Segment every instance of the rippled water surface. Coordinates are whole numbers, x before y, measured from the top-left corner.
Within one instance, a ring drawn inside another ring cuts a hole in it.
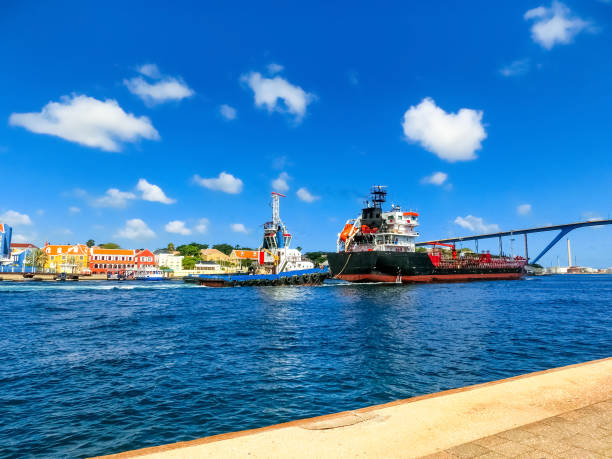
[[[281,287],[210,289],[173,282],[155,283],[80,282],[76,283],[0,283],[0,457],[79,457],[110,453],[330,413],[612,355],[612,275],[531,277],[524,280],[414,286],[357,285],[339,284],[316,287]]]

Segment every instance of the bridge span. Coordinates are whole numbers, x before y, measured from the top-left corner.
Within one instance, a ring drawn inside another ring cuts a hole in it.
[[[529,259],[528,252],[528,244],[527,235],[533,233],[546,232],[558,230],[560,231],[553,239],[537,256],[531,263],[535,264],[560,240],[568,233],[573,230],[582,227],[608,225],[612,224],[612,219],[604,220],[592,220],[558,225],[554,225],[507,231],[451,238],[442,239],[416,243],[416,246],[420,246],[431,245],[435,243],[450,243],[470,241],[475,241],[476,245],[476,252],[478,252],[478,241],[484,239],[499,238],[499,251],[501,255],[503,250],[502,243],[502,237],[518,235],[524,235],[525,258]]]

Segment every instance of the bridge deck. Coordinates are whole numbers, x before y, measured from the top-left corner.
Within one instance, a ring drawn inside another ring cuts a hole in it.
[[[503,237],[508,236],[560,230],[570,230],[582,227],[605,225],[612,224],[612,219],[608,219],[604,220],[597,220],[578,222],[559,225],[555,225],[523,229],[484,234],[441,239],[424,242],[419,242],[415,244],[418,246],[430,245],[435,242],[447,243],[485,239]]]

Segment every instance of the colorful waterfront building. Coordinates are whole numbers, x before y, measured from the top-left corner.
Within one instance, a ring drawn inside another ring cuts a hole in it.
[[[137,270],[141,270],[149,268],[154,268],[157,266],[155,260],[155,255],[148,249],[141,249],[135,251],[135,262]]]
[[[11,258],[11,250],[12,228],[5,224],[0,223],[0,263],[5,263],[10,262]]]
[[[11,243],[10,246],[11,250],[10,255],[10,262],[7,258],[0,266],[0,272],[24,272],[33,271],[33,267],[26,266],[27,259],[34,249],[38,249],[35,245],[27,243]]]
[[[21,271],[25,271],[25,267],[28,256],[32,253],[33,250],[38,249],[38,247],[30,243],[11,243],[11,255],[12,261],[11,265],[17,268],[20,268]]]
[[[97,247],[91,247],[89,250],[89,268],[92,274],[128,275],[136,270],[136,251],[132,249],[108,249]]]
[[[165,267],[170,269],[175,272],[179,272],[183,270],[182,263],[184,257],[170,253],[165,253],[163,252],[155,255],[155,260],[156,264],[160,267]]]
[[[47,255],[47,259],[44,266],[45,270],[50,272],[74,274],[89,274],[90,270],[88,264],[88,250],[87,246],[83,244],[69,245],[56,245],[45,243],[43,250]]]
[[[204,249],[200,250],[201,259],[204,261],[210,261],[218,263],[223,262],[229,262],[229,256],[222,252],[217,249],[211,248],[207,248],[209,249]]]

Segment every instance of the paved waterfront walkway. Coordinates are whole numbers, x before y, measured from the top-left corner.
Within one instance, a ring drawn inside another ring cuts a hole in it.
[[[579,459],[612,457],[612,399],[571,411],[533,423],[486,437],[427,456],[423,459],[490,458],[575,458]]]
[[[257,457],[323,458],[328,457],[377,457],[480,458],[531,457],[535,458],[572,457],[578,458],[612,457],[612,358],[534,373],[494,382],[422,396],[371,407],[257,429],[214,436],[201,439],[122,453],[113,457],[185,458],[222,457],[226,458]]]

